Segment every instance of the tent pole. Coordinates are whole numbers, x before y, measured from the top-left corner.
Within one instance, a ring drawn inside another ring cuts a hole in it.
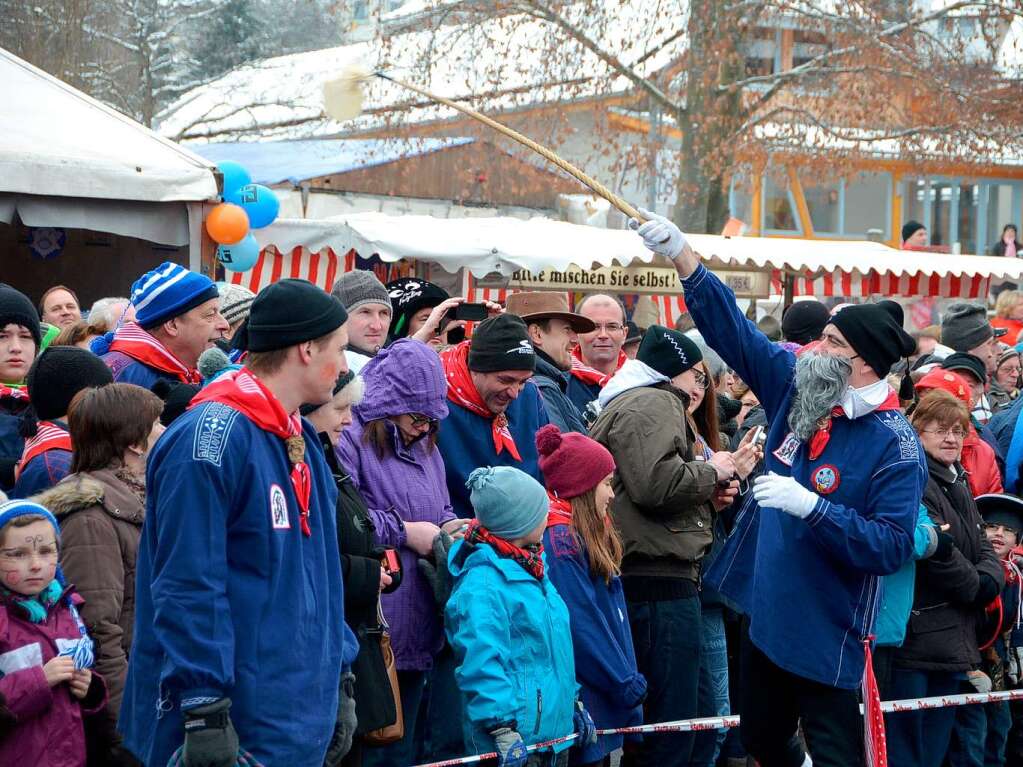
[[[794,300],[794,288],[795,276],[789,272],[786,271],[784,281],[783,306],[783,310],[791,306]]]

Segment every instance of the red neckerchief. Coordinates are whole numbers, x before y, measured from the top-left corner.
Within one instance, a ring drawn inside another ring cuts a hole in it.
[[[558,497],[548,491],[549,505],[549,511],[547,525],[548,528],[557,525],[570,525],[572,522],[572,509],[570,501]]]
[[[293,464],[290,479],[300,506],[300,523],[303,535],[312,536],[309,521],[311,486],[311,472],[305,460],[305,442],[302,435],[301,418],[296,414],[288,415],[274,394],[248,369],[243,369],[225,375],[203,389],[192,399],[189,409],[210,401],[222,403],[240,412],[261,428],[286,441],[289,461]]]
[[[871,646],[874,636],[864,639],[865,657],[865,667],[861,690],[864,703],[864,742],[867,767],[887,767],[886,733],[879,691],[873,670]]]
[[[809,460],[815,460],[821,456],[829,441],[833,419],[845,415],[843,408],[839,406],[835,406],[827,420],[819,427],[817,432],[811,438],[809,444]],[[873,412],[892,410],[899,410],[899,400],[896,392],[891,390],[887,399]]]
[[[37,431],[36,435],[26,440],[21,458],[15,469],[15,479],[17,480],[22,470],[32,459],[45,452],[55,449],[62,449],[70,452],[72,448],[71,438],[68,432],[60,426],[49,421],[39,421],[37,425]]]
[[[505,448],[516,461],[522,460],[508,426],[508,420],[505,414],[495,416],[485,405],[472,380],[467,361],[471,341],[465,341],[457,345],[444,350],[440,354],[447,381],[447,396],[450,401],[478,415],[491,421],[494,447],[498,456]]]
[[[118,351],[147,366],[173,376],[183,383],[198,384],[202,382],[202,378],[196,369],[190,369],[179,360],[158,340],[140,327],[137,323],[132,322],[124,325],[116,330],[109,351]]]
[[[605,386],[612,376],[603,373],[585,364],[582,359],[580,346],[576,346],[573,350],[572,355],[572,366],[569,372],[573,376],[582,382],[588,385],[598,385],[601,387]],[[628,358],[624,351],[620,350],[618,360],[616,367],[616,371],[622,367]]]
[[[7,398],[22,401],[26,403],[30,402],[30,397],[27,387],[23,386],[0,384],[0,399]]]
[[[543,547],[540,545],[534,549],[525,549],[514,545],[505,539],[496,536],[480,524],[478,520],[471,520],[465,533],[465,540],[471,544],[485,543],[491,546],[500,557],[512,559],[538,580],[542,580],[544,575],[544,564],[542,558]]]

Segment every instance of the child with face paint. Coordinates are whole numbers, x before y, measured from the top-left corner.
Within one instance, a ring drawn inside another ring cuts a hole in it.
[[[93,644],[78,613],[83,600],[66,585],[58,565],[60,539],[58,522],[45,508],[29,501],[11,501],[0,505],[0,695],[3,701],[0,710],[0,764],[45,765],[49,767],[83,767],[86,763],[86,727],[92,715],[101,712],[106,703],[106,690],[102,678],[89,670],[93,662]],[[14,726],[5,723],[13,718]]]

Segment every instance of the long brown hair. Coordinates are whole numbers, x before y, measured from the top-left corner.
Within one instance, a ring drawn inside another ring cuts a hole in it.
[[[570,499],[572,510],[572,525],[582,540],[588,555],[591,574],[602,578],[605,582],[610,583],[612,577],[620,575],[623,550],[621,539],[615,527],[596,506],[596,487],[583,494]]]
[[[718,409],[715,383],[705,362],[701,362],[700,366],[707,380],[707,387],[702,401],[698,408],[691,414],[694,426],[697,433],[712,452],[721,451]]]

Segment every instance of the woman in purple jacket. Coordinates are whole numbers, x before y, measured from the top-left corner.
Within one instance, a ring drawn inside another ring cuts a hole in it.
[[[364,498],[373,521],[379,545],[396,547],[400,552],[403,574],[402,588],[382,598],[384,615],[390,626],[391,641],[396,660],[406,736],[398,743],[365,752],[365,766],[413,763],[416,717],[429,669],[443,645],[443,622],[430,584],[421,573],[416,560],[433,557],[435,540],[442,532],[455,533],[468,521],[457,519],[451,508],[442,457],[435,444],[439,422],[448,415],[445,375],[437,354],[422,342],[402,338],[380,352],[360,371],[365,383],[365,398],[354,410],[354,423],[342,433],[336,452]]]

